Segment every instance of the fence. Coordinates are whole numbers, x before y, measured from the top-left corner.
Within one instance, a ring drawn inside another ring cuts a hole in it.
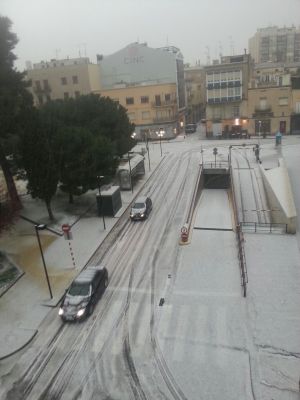
[[[232,195],[233,208],[236,225],[236,235],[238,251],[238,256],[240,268],[241,278],[241,285],[243,288],[243,296],[246,297],[247,291],[247,285],[248,281],[247,268],[244,247],[244,239],[242,230],[238,218],[238,214],[235,199],[235,192],[233,178],[232,173],[232,169],[230,166],[231,195]]]
[[[284,233],[288,233],[288,225],[283,223],[270,223],[250,222],[240,222],[240,224],[242,232],[251,232],[258,233],[256,232],[263,233],[277,233],[281,234]]]

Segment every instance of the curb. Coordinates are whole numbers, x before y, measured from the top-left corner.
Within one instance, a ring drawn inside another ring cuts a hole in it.
[[[3,360],[4,360],[12,356],[23,349],[34,339],[38,332],[38,330],[34,330],[34,332],[32,336],[20,347],[12,352],[4,356],[0,357],[0,361]]]
[[[25,272],[22,272],[7,288],[0,293],[0,298],[5,294],[7,293],[9,289],[10,289],[17,283],[19,279],[25,275]]]

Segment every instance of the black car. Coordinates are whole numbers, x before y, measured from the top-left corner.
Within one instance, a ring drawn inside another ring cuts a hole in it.
[[[147,218],[152,209],[152,202],[150,198],[148,197],[138,197],[135,202],[131,208],[130,217],[133,220],[142,220]]]
[[[195,123],[190,123],[192,124],[187,124],[185,127],[185,133],[195,133],[197,129],[197,124]]]
[[[63,299],[59,309],[59,314],[64,321],[78,321],[84,319],[92,313],[97,302],[100,298],[108,285],[108,273],[105,267],[94,267],[90,266],[83,270],[75,279],[67,291]]]

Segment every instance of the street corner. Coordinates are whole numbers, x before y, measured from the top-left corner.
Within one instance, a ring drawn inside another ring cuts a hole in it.
[[[3,360],[15,354],[20,351],[28,345],[34,338],[38,332],[38,329],[15,328],[6,327],[0,327],[0,360]]]

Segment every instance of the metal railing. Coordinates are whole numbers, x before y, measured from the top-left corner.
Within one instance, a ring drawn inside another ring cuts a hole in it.
[[[229,163],[227,162],[216,162],[212,161],[210,162],[204,162],[203,164],[203,168],[206,169],[229,169]]]
[[[236,224],[236,235],[238,251],[238,256],[240,268],[241,280],[241,285],[243,288],[243,296],[246,297],[247,293],[247,285],[248,281],[247,268],[244,247],[244,239],[243,234],[240,223],[239,222],[237,208],[235,198],[235,193],[233,177],[232,172],[232,168],[230,165],[230,170],[231,192],[232,200],[233,204],[234,216]]]
[[[250,222],[240,222],[241,230],[244,232],[251,232],[258,233],[256,232],[263,233],[288,233],[288,225],[284,223],[270,223]]]

